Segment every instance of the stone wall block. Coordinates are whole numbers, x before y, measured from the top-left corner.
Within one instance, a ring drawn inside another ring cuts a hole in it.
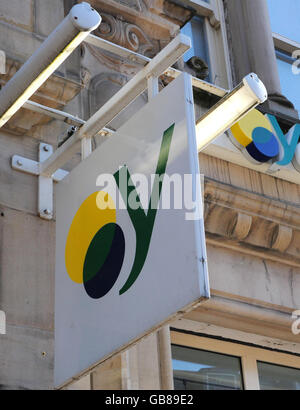
[[[8,1],[0,1],[0,20],[26,29],[32,31],[33,27],[33,0],[12,0]],[[54,2],[52,0],[48,3]]]

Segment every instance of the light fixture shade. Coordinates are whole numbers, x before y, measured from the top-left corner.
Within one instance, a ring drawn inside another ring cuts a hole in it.
[[[260,104],[267,100],[267,90],[262,82],[255,73],[251,73],[244,78],[241,84],[223,98],[198,120],[196,126],[197,146],[199,151],[203,150],[206,146],[232,126],[250,111]]]
[[[88,3],[84,2],[72,7],[71,11],[35,52],[4,87],[0,92],[0,128],[8,121],[50,76],[66,59],[74,50],[89,34],[93,30],[98,27],[101,21],[100,15]]]

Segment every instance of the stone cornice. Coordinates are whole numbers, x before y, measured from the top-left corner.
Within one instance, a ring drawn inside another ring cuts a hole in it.
[[[69,102],[80,92],[84,85],[64,77],[54,74],[49,78],[31,98],[31,100],[46,106],[57,109],[61,109]],[[48,123],[51,119],[50,117],[21,108],[3,128],[7,131],[17,135],[31,135],[34,127]],[[21,63],[12,59],[7,59],[6,64],[6,74],[0,76],[0,86],[3,87],[13,76],[20,67]]]
[[[300,207],[295,204],[285,202],[236,188],[232,186],[206,179],[204,195],[205,201],[205,228],[207,235],[207,242],[213,245],[225,247],[268,259],[270,259],[293,266],[300,267]]]
[[[204,303],[189,313],[185,314],[183,318],[173,322],[171,326],[174,329],[180,329],[193,332],[197,334],[207,334],[207,336],[215,336],[228,337],[234,341],[239,340],[245,342],[252,342],[253,344],[274,349],[288,351],[292,353],[300,353],[299,342],[299,336],[292,333],[291,329],[293,320],[291,311],[286,311],[278,310],[273,307],[266,308],[265,306],[254,305],[245,301],[239,301],[216,295],[212,292],[212,296],[210,300]]]

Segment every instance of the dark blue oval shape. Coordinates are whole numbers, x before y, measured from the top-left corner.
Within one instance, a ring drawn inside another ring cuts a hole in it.
[[[266,129],[262,127],[257,127],[253,130],[252,137],[253,140],[246,148],[249,154],[256,160],[260,162],[266,162],[275,157],[279,154],[279,145],[277,140],[273,133]]]
[[[101,251],[101,242],[103,245],[103,241],[109,240],[111,244],[109,251],[104,262],[95,275],[90,279],[83,282],[86,293],[93,299],[98,299],[106,295],[114,285],[120,273],[123,263],[125,252],[125,239],[124,234],[119,225],[112,223],[104,226],[98,231],[91,242],[86,255],[84,265],[84,272],[83,277],[85,278],[90,277],[88,272],[86,270],[89,263],[89,258],[91,253],[95,254],[95,249],[99,249],[99,254]],[[112,229],[114,232],[113,238],[111,241],[111,235]],[[98,260],[102,260],[100,256]]]

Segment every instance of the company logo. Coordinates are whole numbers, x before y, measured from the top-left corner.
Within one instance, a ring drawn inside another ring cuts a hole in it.
[[[68,233],[65,250],[65,261],[67,273],[74,282],[83,284],[86,292],[92,299],[98,299],[106,295],[112,288],[117,280],[122,268],[125,252],[125,236],[121,227],[116,223],[117,217],[117,212],[115,204],[111,196],[105,191],[99,191],[92,194],[82,203],[74,217]],[[175,123],[164,132],[161,145],[151,196],[147,214],[143,208],[136,188],[132,181],[128,168],[124,166],[114,174],[114,178],[125,204],[136,234],[136,245],[135,256],[130,274],[119,292],[120,295],[126,292],[136,281],[145,263],[149,249],[164,177],[167,165]],[[134,197],[138,207],[131,208],[129,198]],[[126,177],[126,184],[121,183],[122,175]]]
[[[68,234],[65,251],[65,260],[67,272],[72,280],[77,283],[83,283],[85,290],[90,297],[95,298],[99,298],[105,295],[112,287],[117,279],[121,269],[125,252],[125,238],[122,230],[116,222],[116,209],[112,199],[107,192],[101,191],[92,194],[82,203],[73,220]],[[104,203],[110,202],[108,207],[104,209]]]
[[[300,135],[300,124],[294,125],[285,136],[282,131],[277,120],[273,115],[267,114],[265,116],[257,110],[253,110],[231,128],[232,133],[235,139],[240,145],[243,151],[246,151],[248,157],[258,163],[263,163],[270,162],[278,165],[278,167],[286,165],[292,162],[296,170],[300,173],[300,145],[299,141]]]

